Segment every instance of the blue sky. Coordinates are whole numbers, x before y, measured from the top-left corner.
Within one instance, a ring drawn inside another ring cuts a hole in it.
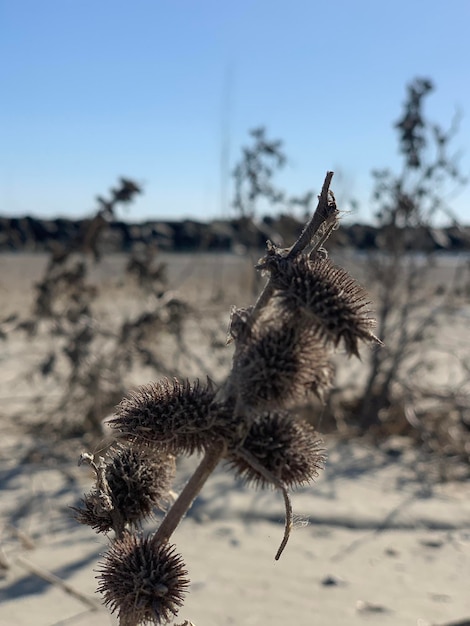
[[[229,214],[231,184],[227,167],[221,168],[222,146],[228,145],[229,169],[233,168],[250,129],[264,124],[270,137],[283,139],[290,162],[277,181],[294,196],[319,187],[328,168],[339,172],[333,185],[340,199],[352,196],[359,200],[360,210],[350,218],[364,221],[370,218],[371,168],[398,167],[397,137],[392,125],[400,115],[407,82],[418,75],[432,78],[437,90],[427,99],[426,114],[446,127],[458,109],[464,115],[453,147],[463,152],[461,167],[470,173],[470,2],[466,0],[367,0],[339,0],[330,3],[311,0],[133,0],[0,0],[0,70],[2,89],[0,105],[0,215],[85,216],[95,210],[94,195],[105,194],[121,174],[144,183],[145,193],[130,207],[129,219],[181,218],[208,219]],[[461,220],[470,223],[470,188],[466,188],[452,203]]]

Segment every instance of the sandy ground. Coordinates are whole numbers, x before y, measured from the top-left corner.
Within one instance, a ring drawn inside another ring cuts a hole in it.
[[[191,589],[175,623],[191,620],[196,626],[288,626],[430,625],[470,624],[470,490],[467,482],[436,484],[434,463],[404,443],[390,453],[355,442],[343,443],[327,437],[328,462],[315,484],[293,494],[296,528],[279,563],[273,559],[283,534],[283,502],[278,492],[258,492],[237,482],[220,466],[173,537],[190,573]],[[27,425],[38,419],[37,399],[43,382],[30,374],[45,345],[16,336],[3,343],[0,364],[0,523],[2,543],[0,553],[0,626],[95,626],[116,623],[95,594],[95,570],[108,541],[70,519],[70,508],[91,485],[88,469],[76,465],[79,447],[62,456],[50,454],[47,438],[28,433]],[[216,261],[208,255],[197,260],[175,256],[169,276],[180,290],[197,301],[208,318],[231,301],[240,305],[249,303],[246,287],[250,269],[228,255]],[[0,316],[31,305],[31,281],[40,278],[45,258],[22,255],[5,255],[0,258]],[[106,269],[96,278],[107,288],[109,302],[116,307],[118,288],[112,279],[119,274],[120,257],[105,259]],[[181,461],[174,489],[180,490],[194,465],[195,458]],[[229,362],[229,358],[209,363],[214,375]],[[147,382],[150,372],[144,371],[140,382]],[[54,394],[53,383],[48,383],[47,393]],[[223,322],[217,328],[223,336]]]
[[[455,484],[434,487],[416,480],[416,453],[408,451],[398,460],[362,446],[331,443],[328,465],[314,486],[296,493],[293,500],[297,523],[289,543],[279,562],[273,560],[283,532],[283,505],[278,493],[256,492],[237,483],[221,468],[210,480],[173,538],[187,565],[193,585],[179,617],[201,626],[285,624],[309,625],[412,624],[418,626],[445,624],[470,616],[470,596],[467,589],[470,573],[470,504],[467,485]],[[107,540],[72,522],[68,509],[90,485],[87,471],[72,464],[49,468],[45,462],[18,465],[17,460],[28,447],[28,441],[4,434],[2,441],[2,520],[3,524],[2,575],[0,586],[0,625],[5,626],[99,625],[115,623],[105,610],[93,606],[97,563]],[[179,471],[177,484],[182,485],[191,465],[187,461]],[[76,593],[72,597],[58,582],[65,582]],[[51,573],[58,581],[48,580]]]

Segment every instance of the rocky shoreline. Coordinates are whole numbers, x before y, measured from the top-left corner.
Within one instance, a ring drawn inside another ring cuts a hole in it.
[[[178,252],[183,251],[237,251],[240,247],[263,248],[267,239],[280,244],[293,240],[301,230],[303,222],[292,217],[284,215],[276,218],[265,218],[260,222],[245,218],[226,220],[215,220],[207,223],[193,220],[171,221],[156,220],[139,223],[112,221],[100,232],[100,249],[104,252],[119,252],[132,250],[136,244],[154,244],[161,250]],[[71,242],[77,241],[90,224],[91,220],[74,220],[62,218],[45,219],[27,216],[23,217],[0,217],[0,252],[23,251],[48,251],[58,245],[67,247]],[[408,232],[408,250],[413,251],[434,251],[443,250],[451,252],[470,251],[470,226],[453,226],[441,228],[416,228]],[[341,230],[336,232],[330,241],[332,245],[363,250],[381,249],[381,241],[386,233],[384,228],[378,228],[371,225],[357,224],[343,224]]]

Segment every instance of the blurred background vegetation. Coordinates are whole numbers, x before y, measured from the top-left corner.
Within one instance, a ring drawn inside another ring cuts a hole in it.
[[[146,190],[141,183],[122,176],[106,197],[96,196],[96,211],[83,221],[3,218],[0,223],[0,243],[5,253],[3,263],[18,267],[18,252],[34,253],[29,269],[29,292],[23,283],[24,304],[11,298],[0,319],[0,333],[5,344],[19,341],[3,359],[5,365],[20,359],[17,374],[10,380],[8,392],[30,380],[28,399],[34,401],[36,417],[32,428],[66,440],[81,437],[98,440],[103,436],[102,423],[132,385],[162,376],[208,376],[220,381],[229,367],[231,355],[223,340],[230,304],[247,304],[263,279],[252,270],[267,239],[286,246],[296,238],[316,203],[316,191],[308,189],[298,197],[278,185],[277,176],[289,161],[283,140],[269,138],[267,129],[261,126],[249,132],[249,139],[232,171],[234,218],[206,223],[188,220],[135,223],[119,215]],[[458,143],[458,119],[451,120],[446,128],[426,117],[424,104],[435,88],[430,78],[414,78],[407,86],[403,110],[394,124],[402,161],[397,169],[383,168],[373,171],[374,224],[341,226],[328,243],[330,256],[360,278],[371,293],[378,323],[377,334],[386,345],[363,352],[361,366],[338,365],[337,385],[324,406],[304,406],[303,412],[319,429],[342,437],[363,436],[398,450],[411,440],[438,458],[440,477],[447,478],[448,459],[468,468],[470,449],[470,364],[468,346],[470,231],[460,224],[447,199],[450,191],[466,185],[453,144]],[[449,225],[442,227],[443,215]]]

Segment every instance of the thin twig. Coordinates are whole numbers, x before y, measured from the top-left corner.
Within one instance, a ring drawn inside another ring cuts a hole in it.
[[[316,209],[312,217],[305,227],[300,235],[287,254],[286,258],[291,259],[299,255],[306,247],[310,245],[315,236],[326,222],[334,217],[336,222],[337,211],[336,204],[329,201],[329,188],[334,172],[328,171],[326,175]],[[247,329],[253,327],[261,312],[271,298],[273,291],[271,279],[269,279],[255,304],[247,321]]]
[[[329,189],[334,172],[328,171],[325,178],[319,198],[317,207],[312,217],[303,230],[301,234],[288,253],[287,258],[292,259],[299,255],[312,241],[314,237],[324,223],[333,216],[337,214],[337,209],[335,204],[329,201]]]
[[[7,528],[11,531],[21,543],[22,547],[28,550],[32,550],[36,548],[36,544],[31,536],[25,532],[20,529],[16,528],[13,524],[9,524]]]
[[[221,444],[220,447],[208,450],[198,467],[166,515],[153,538],[153,542],[155,545],[167,542],[201,490],[205,483],[216,467],[221,459],[225,451],[225,446]]]
[[[86,463],[90,465],[95,473],[96,477],[96,482],[99,492],[103,494],[105,498],[102,503],[111,518],[114,531],[117,539],[122,539],[124,532],[126,523],[120,511],[115,505],[112,492],[109,486],[106,476],[106,465],[103,458],[101,456],[99,463],[95,463],[93,456],[87,453],[83,453],[80,457],[79,464]]]
[[[330,222],[324,237],[320,239],[322,244],[331,232],[336,224],[338,211],[334,202],[330,200],[330,195],[329,188],[334,172],[328,171],[326,175],[318,202],[316,210],[298,238],[287,253],[286,258],[291,259],[299,255],[305,248],[311,244],[315,236],[320,230],[324,224]],[[263,310],[269,302],[273,293],[271,277],[266,283],[255,304],[251,310],[249,316],[246,321],[245,332],[249,333]],[[226,396],[222,388],[219,393],[220,399]],[[260,269],[261,265],[256,268]]]
[[[309,256],[313,257],[315,253],[321,249],[323,245],[328,239],[333,231],[337,228],[338,222],[337,211],[329,217],[325,223],[322,235],[318,239],[314,244],[311,251]]]
[[[50,572],[30,562],[22,557],[18,557],[15,562],[31,573],[46,581],[47,582],[60,588],[66,593],[74,597],[95,611],[96,611],[102,608],[101,603],[94,598],[90,597],[74,588],[72,586]]]
[[[251,453],[242,447],[237,450],[237,455],[250,465],[253,469],[259,473],[270,483],[279,489],[283,493],[286,514],[284,535],[274,559],[278,561],[288,542],[293,525],[293,511],[288,491],[284,483],[262,465],[259,462]]]

